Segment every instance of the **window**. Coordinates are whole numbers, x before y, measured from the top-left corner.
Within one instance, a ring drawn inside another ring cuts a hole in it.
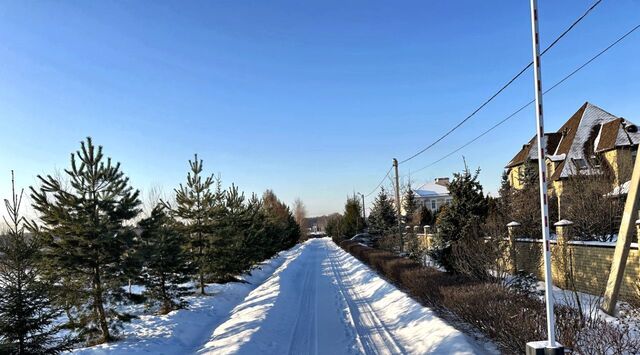
[[[572,159],[575,166],[580,170],[586,170],[588,167],[585,160],[581,158],[577,158],[579,159]]]
[[[436,210],[436,200],[431,200],[431,208],[432,210]]]

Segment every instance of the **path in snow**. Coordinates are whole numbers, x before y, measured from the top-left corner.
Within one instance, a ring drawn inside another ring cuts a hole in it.
[[[231,317],[215,329],[210,339],[199,352],[203,354],[449,354],[466,354],[483,353],[484,350],[463,334],[436,317],[430,309],[423,307],[379,277],[367,267],[334,244],[329,238],[309,240],[295,259],[277,269],[269,279],[250,293],[231,313]]]

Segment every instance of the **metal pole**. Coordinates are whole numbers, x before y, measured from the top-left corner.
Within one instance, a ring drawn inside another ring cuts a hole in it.
[[[364,194],[360,193],[359,194],[361,195],[362,199],[362,207],[363,219],[365,222],[366,225],[366,217],[365,202],[365,198]]]
[[[556,348],[554,322],[554,301],[552,293],[551,255],[549,237],[548,205],[545,156],[545,148],[543,110],[542,88],[541,81],[541,69],[539,44],[538,15],[537,0],[531,0],[531,17],[533,52],[535,94],[536,107],[538,159],[541,213],[544,263],[545,271],[545,295],[547,319],[548,343],[548,348]]]
[[[395,192],[397,212],[397,221],[399,229],[400,237],[400,251],[402,252],[404,249],[403,237],[401,228],[401,211],[400,198],[399,183],[398,162],[396,158],[393,158],[393,164],[395,175]]]

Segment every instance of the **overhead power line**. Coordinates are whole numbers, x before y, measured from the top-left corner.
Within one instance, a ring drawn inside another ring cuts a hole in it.
[[[369,197],[370,196],[377,191],[377,190],[384,182],[391,172],[393,167],[392,165],[378,184],[371,192],[366,195],[365,196],[365,197]]]
[[[532,66],[534,62],[531,62],[521,70],[497,91],[471,113],[445,133],[427,146],[411,156],[399,162],[400,165],[411,160],[420,155],[441,141],[455,131],[492,101]],[[581,21],[597,6],[603,1],[599,0],[595,2],[579,17],[548,46],[541,52],[541,56],[553,47]]]
[[[535,102],[535,100],[531,100],[526,104],[522,106],[508,116],[463,145],[435,161],[412,172],[415,173],[422,171],[442,161],[470,145],[512,118]],[[627,37],[640,28],[640,24],[638,24],[604,49],[594,56],[557,82],[548,89],[543,92],[545,94],[556,88],[588,65],[622,41]]]

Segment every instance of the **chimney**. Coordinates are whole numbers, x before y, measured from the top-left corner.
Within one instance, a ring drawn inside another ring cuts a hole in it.
[[[435,184],[443,186],[448,187],[450,182],[448,177],[440,177],[435,179]]]

